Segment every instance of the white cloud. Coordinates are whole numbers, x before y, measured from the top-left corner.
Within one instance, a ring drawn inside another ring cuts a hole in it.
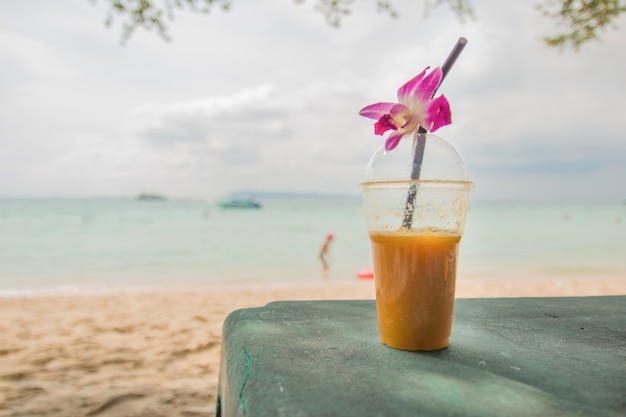
[[[149,144],[164,148],[164,152],[177,152],[182,160],[194,165],[198,161],[197,167],[206,171],[217,170],[225,171],[228,167],[253,166],[258,168],[263,147],[271,146],[288,138],[292,129],[287,106],[277,96],[270,85],[263,85],[256,88],[241,90],[229,96],[214,96],[167,104],[143,104],[135,112],[138,136]]]
[[[223,96],[209,97],[176,103],[156,105],[152,103],[141,104],[135,113],[140,116],[147,115],[162,116],[188,114],[200,114],[204,116],[214,116],[223,112],[227,112],[251,106],[257,106],[259,102],[263,102],[264,106],[271,98],[272,90],[272,86],[268,85],[263,85],[256,88],[243,90],[230,96]]]

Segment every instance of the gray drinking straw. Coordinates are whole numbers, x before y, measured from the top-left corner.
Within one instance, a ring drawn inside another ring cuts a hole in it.
[[[420,125],[417,133],[414,138],[414,152],[411,171],[411,180],[420,180],[421,170],[424,154],[427,130]],[[402,226],[404,229],[410,229],[412,224],[414,211],[415,199],[417,192],[417,184],[413,183],[409,187]],[[467,43],[467,39],[460,37],[450,54],[447,58],[442,67],[442,78],[440,84],[444,79]],[[432,93],[434,97],[437,90]]]

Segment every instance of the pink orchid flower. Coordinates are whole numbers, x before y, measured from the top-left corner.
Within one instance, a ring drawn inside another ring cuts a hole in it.
[[[399,88],[397,93],[398,103],[381,102],[367,106],[360,111],[359,115],[378,120],[374,125],[375,134],[382,135],[389,130],[393,131],[385,141],[385,148],[388,152],[397,146],[402,137],[415,131],[421,126],[428,131],[432,132],[451,123],[451,114],[449,104],[446,98],[442,95],[436,98],[432,98],[443,77],[442,70],[438,67],[426,75],[428,68]]]

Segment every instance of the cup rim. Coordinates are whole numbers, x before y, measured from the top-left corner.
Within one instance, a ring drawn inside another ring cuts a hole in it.
[[[374,181],[365,181],[360,184],[360,189],[379,187],[388,186],[409,185],[442,186],[451,186],[472,189],[474,185],[473,181],[461,180],[376,180]]]

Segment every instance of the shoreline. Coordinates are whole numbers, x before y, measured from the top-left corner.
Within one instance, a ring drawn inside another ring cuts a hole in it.
[[[350,282],[324,281],[292,284],[278,283],[247,285],[171,286],[131,292],[0,297],[0,331],[3,335],[0,341],[0,417],[19,416],[44,417],[97,416],[156,417],[214,416],[220,361],[222,324],[227,315],[235,309],[261,307],[272,301],[331,299],[373,299],[375,294],[373,281],[356,281]],[[456,298],[557,296],[626,295],[626,277],[562,278],[552,280],[538,279],[515,280],[479,279],[458,279]]]
[[[475,273],[458,276],[456,284],[456,298],[539,296],[602,295],[619,295],[626,294],[626,272],[611,271],[606,273],[570,272],[538,273],[529,277],[527,272],[516,272],[505,275],[492,273],[483,274]],[[373,279],[355,279],[316,279],[261,281],[248,280],[222,281],[193,281],[173,283],[159,282],[151,284],[123,285],[117,283],[105,285],[95,285],[65,284],[57,286],[14,288],[0,288],[0,300],[25,297],[55,297],[78,296],[123,295],[155,293],[213,292],[217,291],[284,290],[312,289],[317,290],[326,287],[339,289],[356,288],[369,285],[373,287]]]

